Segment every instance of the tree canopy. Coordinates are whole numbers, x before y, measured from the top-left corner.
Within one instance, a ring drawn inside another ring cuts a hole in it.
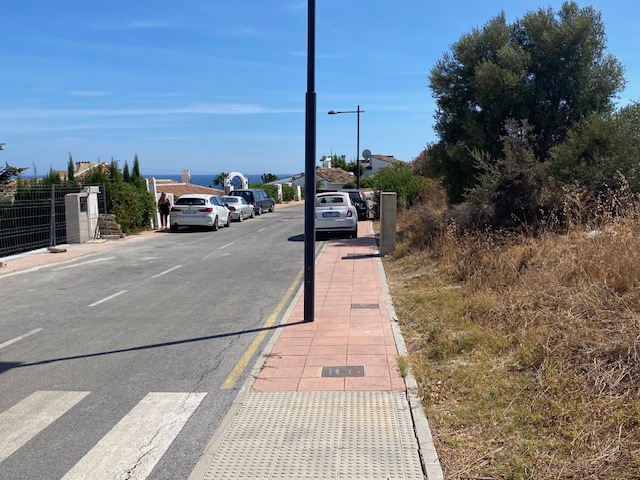
[[[263,173],[261,176],[262,183],[264,183],[264,184],[272,182],[278,180],[278,176],[271,173]]]
[[[28,168],[22,168],[10,166],[8,163],[5,163],[5,167],[0,168],[0,185],[9,183],[13,177],[17,177],[24,171]]]
[[[499,159],[504,149],[503,141],[508,121],[526,122],[530,128],[529,142],[537,159],[545,161],[551,148],[565,140],[571,128],[592,112],[609,113],[613,110],[613,97],[624,87],[623,68],[617,59],[605,51],[606,37],[601,14],[591,7],[580,8],[574,1],[564,3],[557,13],[550,8],[530,12],[512,24],[507,23],[503,12],[482,27],[462,36],[433,68],[429,76],[430,87],[437,104],[434,127],[440,140],[426,148],[427,174],[442,177],[451,202],[461,201],[466,190],[475,185],[477,172],[473,152],[483,152],[493,159]]]

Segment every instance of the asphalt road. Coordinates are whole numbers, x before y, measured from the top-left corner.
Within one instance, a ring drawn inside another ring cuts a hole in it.
[[[246,351],[267,323],[277,322],[301,282],[303,263],[303,205],[279,209],[214,232],[185,230],[118,247],[69,263],[53,265],[0,279],[0,479],[114,478],[118,471],[129,472],[120,478],[186,479],[231,403],[259,354]],[[267,330],[262,347],[274,330]]]

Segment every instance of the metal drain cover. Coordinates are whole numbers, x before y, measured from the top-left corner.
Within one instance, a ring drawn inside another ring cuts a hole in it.
[[[379,304],[375,303],[377,304],[352,304],[351,307],[353,309],[377,309],[379,308]]]
[[[326,366],[322,368],[322,377],[364,377],[364,366]]]
[[[350,259],[369,258],[373,258],[380,257],[380,254],[363,254],[349,253],[342,257],[342,259]]]

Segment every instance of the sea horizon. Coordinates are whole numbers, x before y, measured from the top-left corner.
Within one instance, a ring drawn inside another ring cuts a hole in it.
[[[213,183],[213,178],[217,175],[203,174],[191,174],[191,184],[222,189],[222,186]],[[178,182],[182,181],[182,174],[142,174],[143,177],[148,178],[154,177],[157,180],[174,180]],[[250,184],[255,184],[262,183],[262,174],[243,174]],[[279,179],[292,176],[294,174],[280,174],[282,175],[275,174]]]

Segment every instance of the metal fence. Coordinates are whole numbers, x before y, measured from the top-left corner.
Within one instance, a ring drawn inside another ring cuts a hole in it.
[[[0,258],[51,246],[67,243],[67,219],[65,209],[65,195],[84,192],[87,185],[35,185],[18,183],[13,185],[4,185],[0,191]],[[99,214],[106,213],[106,206],[105,185],[99,186],[98,201]]]

